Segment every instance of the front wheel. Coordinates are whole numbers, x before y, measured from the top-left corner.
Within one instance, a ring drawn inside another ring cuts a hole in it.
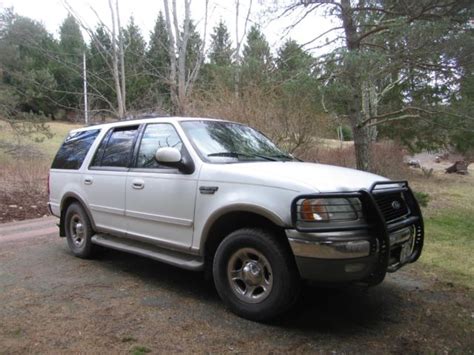
[[[224,302],[233,312],[245,318],[260,321],[268,320],[277,316],[289,309],[296,300],[300,289],[299,278],[291,252],[269,232],[258,229],[241,229],[232,233],[223,240],[216,251],[213,267],[213,276],[217,291]]]

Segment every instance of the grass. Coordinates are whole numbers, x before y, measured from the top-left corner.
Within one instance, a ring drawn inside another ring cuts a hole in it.
[[[51,121],[46,124],[49,128],[53,136],[51,139],[45,139],[40,142],[35,140],[36,137],[25,137],[16,135],[7,123],[0,121],[0,143],[13,144],[18,145],[19,149],[22,147],[28,146],[40,152],[44,155],[44,159],[50,162],[54,157],[59,147],[70,130],[81,127],[81,125],[64,122]],[[0,149],[0,162],[4,162],[10,160],[10,156]]]
[[[152,350],[144,346],[134,346],[131,350],[130,352],[134,355],[140,355],[150,353]]]
[[[471,175],[465,176],[438,174],[432,178],[415,180],[413,184],[416,190],[430,195],[430,201],[427,207],[423,208],[425,223],[425,244],[422,256],[420,260],[427,272],[442,275],[445,280],[463,285],[474,290],[474,260],[472,256],[474,252],[474,178],[472,170]]]

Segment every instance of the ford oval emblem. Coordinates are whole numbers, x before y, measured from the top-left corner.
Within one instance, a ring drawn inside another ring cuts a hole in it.
[[[401,205],[399,201],[393,201],[391,204],[392,208],[396,210],[400,209]]]

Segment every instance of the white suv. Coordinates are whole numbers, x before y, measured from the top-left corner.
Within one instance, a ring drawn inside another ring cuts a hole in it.
[[[423,222],[419,206],[406,182],[393,181],[365,172],[333,166],[301,162],[279,149],[264,135],[245,125],[221,120],[175,117],[136,120],[93,126],[72,131],[62,145],[53,162],[50,172],[50,193],[49,206],[52,214],[60,218],[60,235],[65,237],[74,255],[85,258],[90,257],[97,245],[137,254],[190,270],[203,270],[213,277],[217,291],[228,307],[241,316],[255,320],[269,319],[287,310],[297,299],[301,279],[327,283],[354,283],[373,285],[380,283],[386,274],[418,259],[423,245]]]

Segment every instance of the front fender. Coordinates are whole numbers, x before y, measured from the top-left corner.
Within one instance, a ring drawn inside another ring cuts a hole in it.
[[[291,227],[291,201],[296,195],[295,191],[288,190],[271,187],[246,184],[222,183],[223,182],[210,184],[218,188],[214,194],[198,194],[196,199],[195,220],[195,226],[192,246],[192,250],[196,252],[201,252],[213,224],[222,216],[232,212],[250,212],[261,216],[267,219],[276,225],[282,227]]]

